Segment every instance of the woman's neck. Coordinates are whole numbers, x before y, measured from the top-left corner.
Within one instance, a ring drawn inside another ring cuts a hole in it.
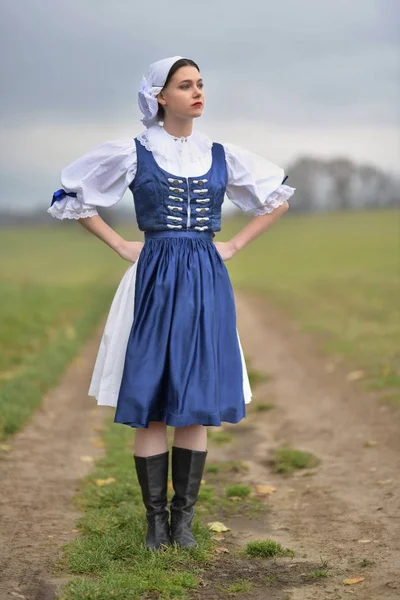
[[[187,137],[191,135],[193,130],[193,119],[185,120],[181,120],[169,118],[165,118],[163,126],[167,133],[173,136],[178,137]]]

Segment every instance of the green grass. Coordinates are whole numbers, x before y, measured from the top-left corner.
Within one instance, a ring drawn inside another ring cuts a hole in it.
[[[220,472],[220,467],[219,465],[211,464],[206,464],[205,466],[204,473],[211,473],[216,474]]]
[[[324,352],[346,358],[346,364],[365,370],[365,383],[391,396],[396,403],[400,377],[397,346],[400,333],[398,255],[399,213],[392,210],[319,215],[286,215],[279,223],[227,263],[234,285],[264,294],[306,330],[313,333]],[[0,439],[13,433],[27,421],[46,391],[56,384],[62,372],[106,312],[117,285],[129,264],[73,221],[61,226],[1,230],[0,253],[7,259],[0,262]],[[84,514],[79,523],[81,537],[67,545],[60,567],[73,577],[62,596],[66,600],[141,598],[146,594],[160,595],[163,599],[184,598],[199,585],[201,567],[209,561],[212,542],[209,530],[196,519],[194,529],[200,546],[188,552],[170,548],[167,552],[150,554],[144,547],[145,523],[143,506],[132,463],[132,455],[125,451],[132,431],[111,422],[105,434],[107,454],[84,484],[76,502]],[[270,539],[247,544],[247,555],[251,557],[281,556],[291,552]],[[227,239],[248,221],[241,218],[225,222],[220,238]],[[213,487],[201,487],[199,508],[216,503]],[[117,230],[129,239],[143,239],[136,231],[132,218],[132,227]],[[212,435],[218,444],[233,440],[229,433],[221,431]],[[115,484],[99,487],[95,479],[116,477]],[[265,375],[253,372],[253,383],[265,379]],[[226,465],[218,465],[221,474],[226,471]],[[229,498],[220,498],[219,503],[228,502]],[[251,497],[240,502],[250,504]],[[233,472],[240,468],[232,463]]]
[[[238,581],[228,584],[218,586],[222,591],[229,595],[234,595],[240,593],[246,592],[250,592],[253,586],[254,585],[250,582],[242,580],[238,580]]]
[[[251,493],[251,488],[249,485],[245,484],[235,484],[228,486],[225,491],[226,498],[227,497],[237,497],[244,498],[248,497]]]
[[[214,501],[215,499],[215,491],[213,487],[205,485],[201,485],[198,497],[200,501],[207,502]]]
[[[364,385],[389,393],[392,402],[399,401],[400,375],[399,347],[400,329],[400,212],[392,209],[308,215],[291,215],[290,211],[268,231],[239,252],[227,265],[234,285],[266,294],[269,300],[278,305],[301,325],[304,330],[314,334],[322,351],[345,359],[348,364],[365,371]],[[226,223],[218,239],[228,240],[248,221],[241,217]]]
[[[238,460],[233,460],[231,461],[225,461],[218,463],[212,463],[206,464],[205,469],[205,473],[210,473],[214,474],[221,473],[247,473],[249,470],[249,466],[242,461]],[[209,438],[210,440],[214,440],[214,438]]]
[[[21,428],[40,404],[45,393],[56,384],[65,368],[91,334],[109,307],[118,280],[129,265],[98,240],[89,235],[79,224],[74,222],[60,227],[44,227],[1,230],[0,243],[0,254],[8,258],[0,263],[0,439],[4,439]]]
[[[268,558],[282,556],[294,556],[294,552],[288,548],[284,548],[280,543],[269,539],[264,540],[259,540],[248,542],[245,548],[245,554],[253,557],[262,558]]]
[[[271,379],[271,375],[258,371],[254,369],[250,366],[250,362],[249,358],[245,357],[245,360],[248,367],[247,369],[249,378],[250,385],[253,387],[260,383],[262,383],[270,380]]]
[[[315,569],[313,570],[308,572],[304,574],[304,578],[305,577],[312,579],[318,579],[325,578],[329,576],[329,570],[325,569]]]
[[[288,447],[283,447],[275,450],[273,453],[273,462],[277,473],[291,473],[298,469],[311,468],[319,464],[319,460],[311,453]]]
[[[0,282],[5,282],[47,284],[53,285],[58,284],[64,287],[85,285],[89,283],[114,283],[119,281],[123,272],[129,267],[129,263],[121,259],[116,253],[87,231],[78,223],[74,221],[68,221],[59,226],[43,226],[0,229],[0,255],[8,258],[0,262]],[[129,229],[125,228],[124,232],[128,238],[138,240],[143,238],[142,234],[132,225]],[[122,233],[119,226],[117,230]]]
[[[26,286],[24,292],[25,302],[18,313],[20,306],[17,298],[14,305],[10,304],[9,309],[4,304],[1,309],[2,316],[6,319],[0,346],[4,350],[0,363],[6,367],[0,374],[0,439],[4,439],[19,430],[28,420],[33,412],[41,403],[44,393],[56,384],[65,367],[73,358],[98,323],[111,297],[111,289],[106,286],[94,285],[65,290],[65,294],[58,288],[39,288]],[[4,296],[4,290],[10,299],[13,295],[16,287],[3,287],[0,296]],[[9,328],[12,313],[19,317],[18,326],[16,321]],[[24,328],[25,319],[27,324],[25,332]]]
[[[60,600],[91,600],[95,598],[120,600],[148,597],[159,597],[166,600],[191,598],[190,592],[200,587],[205,578],[204,570],[219,568],[214,553],[217,543],[206,523],[213,520],[219,520],[212,509],[223,509],[225,515],[241,513],[247,509],[257,517],[257,503],[261,506],[260,500],[248,498],[249,486],[239,485],[231,486],[231,490],[242,496],[240,503],[233,506],[229,499],[223,496],[224,490],[219,491],[212,485],[202,485],[196,507],[193,529],[199,547],[188,549],[181,549],[173,546],[164,551],[150,551],[145,548],[146,521],[144,507],[131,453],[126,449],[132,445],[132,432],[128,427],[118,426],[109,418],[102,436],[105,443],[105,457],[97,461],[93,472],[81,480],[80,490],[73,500],[82,515],[78,522],[79,537],[64,546],[62,555],[57,564],[57,576],[70,579],[62,588]],[[286,556],[288,552],[271,541],[261,541],[252,546],[247,554],[240,550],[240,564],[237,569],[243,568],[243,557],[250,562],[253,557],[282,555]],[[238,593],[247,589],[245,584],[237,580],[227,592]],[[233,463],[221,463],[221,472],[229,473]],[[109,485],[97,485],[97,480],[114,479]],[[170,500],[174,491],[169,488],[168,495]]]
[[[394,210],[307,215],[291,215],[290,211],[276,225],[245,248],[227,263],[234,285],[264,294],[306,330],[313,333],[322,351],[345,360],[349,370],[355,368],[364,371],[364,384],[376,390],[391,404],[400,405],[400,367],[398,341],[400,337],[399,234],[399,212]],[[129,264],[74,221],[68,221],[59,226],[46,226],[1,230],[0,255],[6,257],[0,264],[0,440],[12,434],[25,424],[47,390],[56,384],[66,366],[106,313],[116,287]],[[244,218],[224,219],[223,231],[218,237],[228,239],[248,221]],[[128,239],[143,239],[142,233],[137,231],[132,215],[132,226],[116,229]],[[269,377],[249,369],[253,385]],[[220,432],[215,439],[221,443],[232,441],[229,434]]]
[[[219,431],[215,432],[211,430],[208,433],[209,439],[212,439],[215,443],[220,444],[224,444],[233,442],[233,435],[228,432],[223,431]]]
[[[275,409],[275,404],[271,402],[262,402],[255,405],[255,410],[261,412],[272,410],[274,407]]]
[[[146,521],[144,507],[131,453],[126,450],[133,432],[126,426],[118,426],[110,419],[103,434],[106,456],[97,462],[94,471],[82,481],[81,489],[75,500],[76,505],[84,513],[77,526],[80,532],[80,537],[68,543],[57,566],[63,575],[71,575],[71,580],[63,587],[62,600],[116,599],[120,600],[142,598],[144,594],[155,593],[164,599],[187,598],[187,592],[199,585],[201,567],[211,559],[213,544],[211,531],[195,517],[193,530],[199,545],[195,548],[183,549],[171,546],[165,551],[148,551],[145,546]],[[117,481],[106,486],[96,486],[96,480],[112,477]],[[173,492],[169,490],[169,499]]]

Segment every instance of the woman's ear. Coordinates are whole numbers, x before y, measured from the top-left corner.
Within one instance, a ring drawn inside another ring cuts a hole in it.
[[[167,105],[166,104],[166,101],[162,94],[162,92],[161,92],[157,95],[157,99],[159,103],[163,106]]]

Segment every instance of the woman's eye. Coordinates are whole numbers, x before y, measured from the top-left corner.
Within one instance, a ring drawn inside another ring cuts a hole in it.
[[[188,84],[182,84],[180,87],[180,89],[189,89],[190,87],[190,85]],[[204,83],[199,83],[198,86],[201,89],[203,89],[204,85]]]

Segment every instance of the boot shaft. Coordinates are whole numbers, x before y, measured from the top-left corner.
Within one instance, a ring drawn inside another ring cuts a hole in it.
[[[147,510],[147,514],[162,512],[165,508],[167,504],[168,469],[169,451],[155,455],[144,457],[134,455],[135,466],[139,484],[141,488],[143,502]]]
[[[172,481],[175,494],[171,501],[171,510],[175,509],[187,509],[194,505],[197,500],[208,451],[204,451],[194,450],[172,446]]]
[[[141,488],[143,502],[146,508],[147,527],[146,540],[146,547],[149,549],[159,549],[170,545],[170,528],[168,520],[169,514],[167,506],[167,489],[168,467],[169,451],[163,453],[146,457],[134,456],[135,465],[139,484]]]
[[[172,480],[175,493],[170,503],[171,513],[171,542],[176,543],[180,546],[186,548],[198,546],[192,531],[192,523],[194,515],[194,506],[197,500],[207,455],[207,451],[193,450],[172,446]]]

